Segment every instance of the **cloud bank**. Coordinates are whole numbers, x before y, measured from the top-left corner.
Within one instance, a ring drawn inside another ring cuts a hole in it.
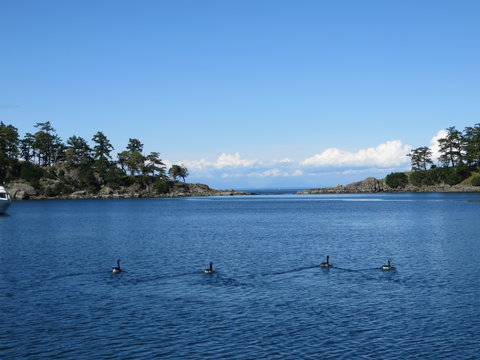
[[[432,159],[435,164],[437,162],[439,157],[440,157],[439,147],[438,140],[446,137],[448,134],[446,130],[441,130],[431,139],[429,148],[431,149],[432,153]]]
[[[286,158],[279,160],[274,160],[262,161],[254,159],[246,159],[241,157],[240,153],[237,152],[233,154],[222,153],[215,161],[209,161],[204,159],[196,160],[186,160],[181,162],[189,168],[200,170],[209,169],[237,169],[242,168],[257,169],[267,167],[272,167],[278,164],[287,164],[292,163],[292,160]]]
[[[309,182],[317,182],[318,186],[327,186],[332,184],[322,184],[321,179],[338,179],[339,183],[354,180],[369,176],[383,177],[389,173],[397,171],[406,171],[411,167],[407,154],[412,150],[412,146],[405,144],[400,140],[390,140],[376,146],[350,151],[334,147],[326,149],[318,153],[300,160],[293,160],[288,157],[280,159],[264,160],[243,157],[239,152],[231,153],[223,153],[213,160],[202,159],[192,160],[186,160],[178,162],[186,166],[190,172],[190,181],[201,181],[207,178],[210,185],[218,181],[225,184],[250,184],[250,186],[258,184],[277,184],[281,182],[300,185]],[[445,137],[445,130],[440,130],[430,141],[434,162],[439,157],[438,146],[438,139]]]
[[[406,159],[406,155],[410,152],[412,146],[405,145],[399,140],[388,141],[375,147],[371,147],[366,149],[361,149],[355,152],[350,152],[335,148],[329,148],[320,153],[301,161],[300,165],[304,166],[327,167],[325,166],[337,167],[354,166],[352,167],[375,166],[399,166],[405,163]]]

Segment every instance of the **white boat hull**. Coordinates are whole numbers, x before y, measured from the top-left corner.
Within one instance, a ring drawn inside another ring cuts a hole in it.
[[[5,212],[10,205],[10,198],[8,194],[3,186],[0,186],[0,214],[6,213]]]

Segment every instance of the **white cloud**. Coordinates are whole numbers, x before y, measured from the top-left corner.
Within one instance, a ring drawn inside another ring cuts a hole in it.
[[[274,166],[278,164],[283,165],[290,164],[294,161],[288,158],[278,160],[261,161],[254,159],[246,159],[241,157],[240,153],[237,152],[233,154],[222,153],[215,161],[209,161],[204,159],[196,160],[191,160],[181,161],[180,163],[184,164],[188,169],[203,170],[219,169],[232,168],[255,168],[270,167]]]
[[[303,172],[300,170],[295,170],[290,172],[276,168],[272,168],[274,169],[269,169],[262,172],[254,172],[247,175],[250,177],[293,177],[302,176]]]
[[[242,173],[243,172],[226,173],[222,173],[221,178],[242,178],[246,177],[251,178],[266,178],[289,177],[295,177],[302,176],[303,172],[300,170],[286,171],[281,169],[275,168],[271,168],[273,169],[269,169],[262,171],[258,171]]]
[[[329,148],[318,154],[304,160],[299,164],[304,166],[325,167],[329,166],[334,167],[338,167],[353,166],[357,167],[362,166],[399,166],[408,161],[406,155],[411,150],[411,146],[403,144],[400,140],[388,141],[375,147],[371,147],[366,149],[361,149],[355,152],[350,152],[335,148]]]
[[[436,135],[431,139],[429,148],[431,149],[432,153],[432,159],[435,164],[440,156],[440,154],[438,140],[442,138],[445,138],[448,134],[446,130],[439,130]]]
[[[239,153],[238,152],[234,154],[230,154],[222,153],[218,158],[214,165],[217,168],[232,167],[249,167],[259,162],[256,160],[252,160],[242,159]]]

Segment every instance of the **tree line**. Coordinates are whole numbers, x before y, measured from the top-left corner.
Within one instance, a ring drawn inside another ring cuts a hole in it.
[[[439,150],[440,155],[437,164],[433,163],[431,148],[424,146],[414,149],[407,155],[410,159],[411,165],[411,174],[407,174],[398,172],[387,175],[386,180],[387,185],[394,188],[402,188],[409,184],[418,186],[444,184],[453,185],[458,184],[468,178],[475,172],[480,172],[480,124],[476,124],[472,127],[465,127],[464,131],[459,131],[453,126],[446,129],[447,134],[445,137],[438,140]],[[480,186],[480,176],[474,176],[470,183],[475,186]]]
[[[10,182],[22,179],[41,191],[42,179],[54,180],[60,194],[78,189],[98,190],[105,185],[115,188],[137,184],[141,185],[154,184],[158,192],[168,192],[167,180],[185,179],[189,175],[187,167],[180,165],[172,165],[168,171],[158,152],[143,153],[143,144],[139,139],[130,138],[125,150],[118,153],[115,158],[112,154],[115,149],[103,132],[99,131],[92,136],[92,146],[86,139],[74,135],[68,138],[66,142],[62,141],[49,121],[35,124],[36,131],[32,133],[27,133],[21,138],[16,127],[0,122],[0,183]]]

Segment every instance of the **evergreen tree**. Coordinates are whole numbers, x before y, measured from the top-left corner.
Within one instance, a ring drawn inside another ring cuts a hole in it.
[[[92,161],[92,150],[85,139],[81,137],[73,136],[67,140],[67,147],[65,155],[65,160],[70,166],[77,167],[81,164],[90,164]]]
[[[169,170],[169,176],[175,180],[179,177],[181,177],[185,183],[185,178],[188,177],[189,173],[187,168],[183,165],[172,165],[172,166]]]
[[[93,166],[97,173],[104,179],[107,173],[111,166],[111,157],[110,153],[115,149],[107,138],[103,133],[99,131],[94,136],[92,140],[96,143],[93,149],[94,153],[93,155],[94,161]]]
[[[453,167],[457,165],[461,162],[462,158],[463,141],[462,134],[454,127],[449,127],[447,130],[447,136],[444,138],[438,140],[439,144],[439,150],[442,155],[440,157],[440,162],[446,166],[451,166]]]
[[[42,166],[50,166],[54,164],[62,157],[63,149],[63,145],[60,138],[56,135],[55,130],[51,125],[49,121],[42,123],[38,123],[33,127],[40,128],[34,135],[34,141],[33,146],[36,150],[38,158],[38,164]]]
[[[125,164],[128,169],[132,175],[138,174],[142,173],[146,160],[146,158],[142,155],[143,145],[138,139],[134,139],[130,138],[127,147],[127,152],[122,152],[121,160],[125,159]]]
[[[151,152],[146,158],[146,163],[144,171],[145,174],[151,172],[153,177],[157,172],[160,177],[164,177],[165,175],[165,165],[160,158],[160,154],[157,152]]]
[[[27,133],[21,141],[20,146],[20,154],[23,159],[28,162],[35,162],[36,154],[36,150],[34,145],[35,143],[35,139],[33,134],[29,133]]]
[[[401,188],[405,187],[408,183],[408,178],[406,174],[402,172],[398,172],[394,173],[390,173],[388,176],[387,174],[385,181],[388,186],[392,188]]]
[[[475,124],[474,127],[467,127],[465,128],[463,137],[464,141],[464,149],[465,153],[464,157],[466,162],[468,166],[475,167],[480,170],[480,124]]]
[[[412,170],[415,171],[422,170],[426,170],[428,164],[432,164],[433,163],[431,159],[432,155],[432,150],[431,152],[430,148],[423,146],[425,147],[420,147],[411,151],[411,153],[407,155],[411,160]]]
[[[126,175],[127,167],[127,161],[129,156],[129,152],[125,150],[126,151],[123,151],[117,155],[117,162],[124,174],[125,173]]]
[[[18,134],[18,129],[10,125],[6,125],[2,122],[0,122],[0,185],[7,179],[8,172],[11,171],[13,165],[17,160],[19,153],[19,144],[20,142]]]

